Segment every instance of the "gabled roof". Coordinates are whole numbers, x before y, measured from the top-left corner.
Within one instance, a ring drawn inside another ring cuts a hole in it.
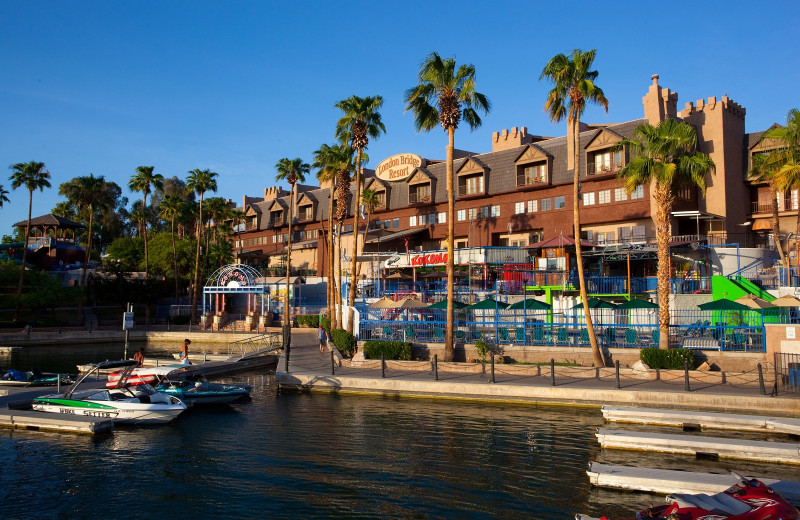
[[[410,184],[413,182],[423,182],[427,179],[429,181],[434,179],[434,176],[425,168],[415,168],[409,176],[405,180],[406,184]]]
[[[522,150],[514,159],[514,163],[517,163],[521,161],[538,161],[545,160],[553,157],[552,154],[535,144],[527,144]]]
[[[297,205],[299,206],[302,204],[315,204],[318,202],[315,197],[310,194],[310,192],[303,192],[297,200]]]
[[[595,149],[606,148],[615,144],[625,138],[623,136],[611,129],[607,128],[604,128],[597,131],[597,133],[588,140],[584,147],[587,151]]]
[[[30,226],[43,226],[56,227],[70,229],[78,229],[85,228],[84,225],[66,218],[52,214],[48,214],[31,219]],[[14,227],[27,227],[27,220],[25,220],[14,224]]]
[[[274,211],[279,209],[281,210],[289,208],[287,204],[284,200],[280,199],[275,199],[265,208],[269,211]],[[276,204],[280,208],[275,208]]]
[[[366,179],[364,186],[365,189],[376,189],[371,187],[373,184],[377,184],[379,186],[384,189],[386,189],[389,187],[386,183],[381,180],[377,178],[373,177],[374,178],[370,178]]]
[[[459,174],[476,173],[486,173],[489,167],[482,161],[476,157],[469,157],[455,170],[457,175]]]

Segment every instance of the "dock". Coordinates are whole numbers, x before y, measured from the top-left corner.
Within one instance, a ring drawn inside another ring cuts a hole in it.
[[[587,471],[591,484],[598,487],[627,490],[642,491],[665,495],[675,493],[686,493],[693,494],[700,493],[713,494],[723,491],[737,482],[731,474],[717,474],[611,465],[592,462]],[[748,474],[746,478],[756,478],[780,493],[784,498],[795,506],[800,505],[800,482],[785,480],[777,480]]]
[[[9,410],[0,410],[0,427],[39,431],[50,431],[80,433],[94,435],[111,431],[114,425],[113,420],[92,418],[83,416],[55,414],[25,410]]]
[[[602,448],[606,448],[679,454],[708,456],[729,459],[795,464],[800,465],[800,444],[699,436],[641,432],[606,429],[600,428],[596,435]]]

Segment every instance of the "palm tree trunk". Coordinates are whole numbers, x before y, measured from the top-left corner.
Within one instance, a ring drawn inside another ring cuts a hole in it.
[[[175,281],[175,296],[176,302],[179,298],[179,284],[178,277],[177,254],[175,240],[175,220],[174,215],[171,220],[171,237],[173,252],[174,273]]]
[[[288,219],[287,255],[286,268],[286,282],[287,286],[285,292],[284,309],[283,334],[284,338],[284,349],[287,353],[290,348],[291,340],[291,327],[289,310],[290,300],[290,292],[291,288],[290,283],[291,259],[292,229],[294,193],[295,185],[293,182],[290,186],[290,203]]]
[[[356,185],[356,192],[353,222],[353,247],[350,276],[349,304],[347,325],[346,330],[353,334],[354,324],[354,314],[353,309],[355,305],[355,301],[356,291],[358,283],[356,271],[357,267],[358,245],[358,233],[361,199],[361,193],[363,181],[363,173],[361,170],[361,155],[362,151],[358,149],[356,157],[356,170],[357,174]]]
[[[770,188],[772,207],[772,225],[773,239],[778,250],[782,266],[785,268],[789,267],[786,262],[786,258],[784,252],[781,241],[780,236],[779,210],[777,198],[777,190],[770,184]]]
[[[444,361],[449,362],[453,360],[454,354],[454,282],[455,278],[454,271],[454,219],[455,221],[453,173],[454,133],[456,128],[448,127],[448,144],[446,150],[446,186],[448,197],[447,230],[447,301],[445,343]]]
[[[83,267],[80,288],[80,295],[78,305],[78,311],[79,315],[82,315],[82,308],[85,291],[87,272],[88,262],[90,258],[90,253],[92,240],[93,218],[93,209],[90,205],[89,225],[87,245],[84,264]]]
[[[199,208],[199,218],[196,225],[197,233],[195,272],[194,271],[192,290],[192,307],[191,314],[194,318],[196,322],[199,322],[199,316],[197,311],[197,307],[199,294],[199,286],[198,288],[199,281],[200,257],[202,222],[202,210],[203,194],[201,193]]]
[[[144,246],[145,266],[145,270],[146,278],[149,278],[149,261],[148,252],[147,229],[147,207],[146,202],[147,196],[147,192],[143,190],[143,204],[142,208],[143,220],[143,232]]]
[[[334,196],[334,190],[335,180],[332,177],[329,198],[328,236],[328,262],[329,266],[328,273],[328,317],[331,322],[331,331],[335,328],[335,321],[334,317],[335,311],[335,304],[334,285],[333,280],[335,280],[334,268],[335,264],[334,260],[333,237],[333,218]]]
[[[657,277],[657,286],[659,310],[659,349],[669,349],[669,333],[670,319],[669,306],[671,261],[669,252],[670,232],[670,213],[672,202],[672,198],[669,187],[655,185],[653,194],[656,205],[657,255],[658,260]]]
[[[796,266],[798,271],[797,274],[800,275],[800,240],[799,242],[800,236],[800,206],[798,210],[796,226],[795,239]]]
[[[25,266],[27,258],[28,245],[28,241],[30,233],[30,227],[32,211],[32,199],[33,189],[29,189],[29,202],[28,217],[25,230],[25,234],[23,242],[23,252],[17,296],[16,307],[14,317],[15,322],[19,321],[21,314],[21,308],[22,304],[21,300],[23,288],[24,280]]]
[[[605,361],[598,345],[588,301],[582,255],[580,219],[580,195],[579,191],[580,175],[579,128],[580,128],[579,117],[575,117],[569,124],[572,128],[572,133],[574,156],[573,208],[573,222],[576,253],[576,268],[578,272],[579,284],[579,291],[583,306],[588,336],[593,356],[593,364],[597,367],[605,367]]]
[[[367,207],[367,212],[365,224],[365,229],[363,235],[362,244],[363,242],[362,251],[365,248],[367,239],[368,230],[370,222],[371,216],[372,211],[370,206]],[[362,265],[359,263],[357,267],[357,275],[360,279],[361,273],[361,269]]]
[[[335,261],[336,265],[335,268],[336,282],[334,288],[334,293],[338,310],[336,313],[336,320],[337,328],[343,329],[344,325],[341,318],[343,306],[342,293],[342,238],[343,226],[339,222],[337,235],[339,239],[337,243],[337,255]]]

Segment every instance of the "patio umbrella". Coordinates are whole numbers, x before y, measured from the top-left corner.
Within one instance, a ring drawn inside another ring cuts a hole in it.
[[[385,280],[393,280],[410,281],[414,278],[406,274],[397,272],[383,278]]]
[[[658,305],[648,300],[637,298],[636,298],[626,301],[616,306],[616,309],[620,310],[641,309],[657,309]]]
[[[447,309],[447,300],[445,299],[428,306],[427,308],[435,310],[438,309]],[[453,306],[455,309],[459,309],[467,307],[467,305],[457,300],[453,300]]]
[[[722,311],[748,311],[752,310],[750,307],[729,299],[721,299],[698,305],[701,310]]]
[[[518,309],[535,310],[550,310],[551,306],[546,303],[540,301],[535,299],[524,299],[512,304],[507,307],[510,310]]]
[[[427,304],[417,299],[413,298],[406,297],[396,302],[393,302],[394,304],[393,308],[404,309],[413,309],[426,308]]]
[[[613,309],[617,307],[617,306],[607,301],[592,297],[587,300],[590,309]],[[581,302],[572,307],[572,309],[583,309],[583,303]]]
[[[752,294],[748,294],[741,297],[736,300],[735,301],[753,309],[757,309],[758,310],[762,309],[775,308],[775,305]]]
[[[790,295],[785,295],[771,302],[774,306],[781,307],[800,307],[800,300]]]
[[[390,308],[394,308],[397,302],[385,296],[380,299],[370,304],[368,307],[373,308],[381,309]]]
[[[494,300],[490,298],[488,298],[465,308],[468,310],[482,310],[505,309],[508,307],[505,303]]]

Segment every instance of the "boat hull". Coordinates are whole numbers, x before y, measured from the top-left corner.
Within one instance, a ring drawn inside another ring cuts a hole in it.
[[[162,403],[123,402],[79,399],[66,399],[59,395],[39,397],[33,400],[32,407],[34,411],[110,419],[120,423],[141,424],[158,424],[170,422],[186,409],[186,405],[176,398],[171,398],[169,404]]]

